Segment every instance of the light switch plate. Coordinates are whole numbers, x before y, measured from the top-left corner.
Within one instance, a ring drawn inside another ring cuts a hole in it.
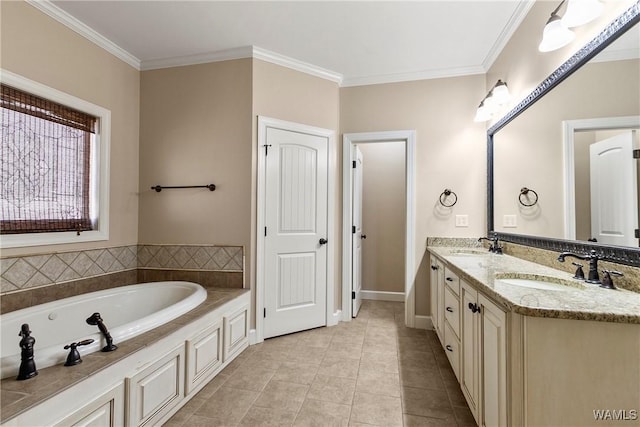
[[[508,228],[517,228],[517,216],[515,215],[504,215],[503,218],[503,227]]]
[[[469,226],[469,222],[468,215],[456,215],[455,220],[455,226],[458,227],[467,227]]]

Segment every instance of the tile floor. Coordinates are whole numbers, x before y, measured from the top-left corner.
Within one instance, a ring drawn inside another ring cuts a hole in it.
[[[267,340],[262,344],[251,346],[221,372],[186,405],[167,422],[165,426],[211,427],[218,426],[386,426],[476,426],[444,352],[434,332],[407,328],[403,326],[404,303],[365,301],[357,318],[333,327],[316,329]]]

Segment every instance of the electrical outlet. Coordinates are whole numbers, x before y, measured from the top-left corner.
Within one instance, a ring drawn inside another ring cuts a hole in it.
[[[517,228],[517,216],[515,215],[504,215],[503,218],[503,227],[508,228]]]
[[[468,215],[456,215],[455,220],[455,226],[458,227],[468,227],[469,225]]]

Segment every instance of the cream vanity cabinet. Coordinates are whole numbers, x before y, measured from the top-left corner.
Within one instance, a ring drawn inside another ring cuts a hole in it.
[[[431,260],[431,283],[432,313],[434,320],[434,327],[440,338],[450,363],[476,421],[481,426],[507,426],[507,373],[506,312],[471,285],[462,279],[441,260],[432,255]]]
[[[477,423],[482,426],[507,426],[507,416],[506,375],[507,371],[506,348],[506,313],[484,295],[466,282],[461,279],[461,301],[462,335],[461,342],[462,352],[461,376],[460,381],[462,390]]]

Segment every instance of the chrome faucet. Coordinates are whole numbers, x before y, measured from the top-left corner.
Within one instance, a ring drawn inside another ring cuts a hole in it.
[[[598,272],[598,260],[605,260],[605,257],[598,255],[595,250],[591,250],[589,254],[582,255],[576,254],[569,252],[565,252],[561,253],[558,257],[558,262],[564,262],[566,257],[573,257],[578,259],[585,260],[589,261],[589,269],[588,276],[586,280],[586,283],[601,284],[600,278]]]
[[[485,237],[481,237],[478,239],[478,243],[484,240],[491,242],[490,246],[489,247],[489,252],[498,254],[502,254],[502,247],[499,246],[499,238],[497,234],[494,234],[492,238]]]

